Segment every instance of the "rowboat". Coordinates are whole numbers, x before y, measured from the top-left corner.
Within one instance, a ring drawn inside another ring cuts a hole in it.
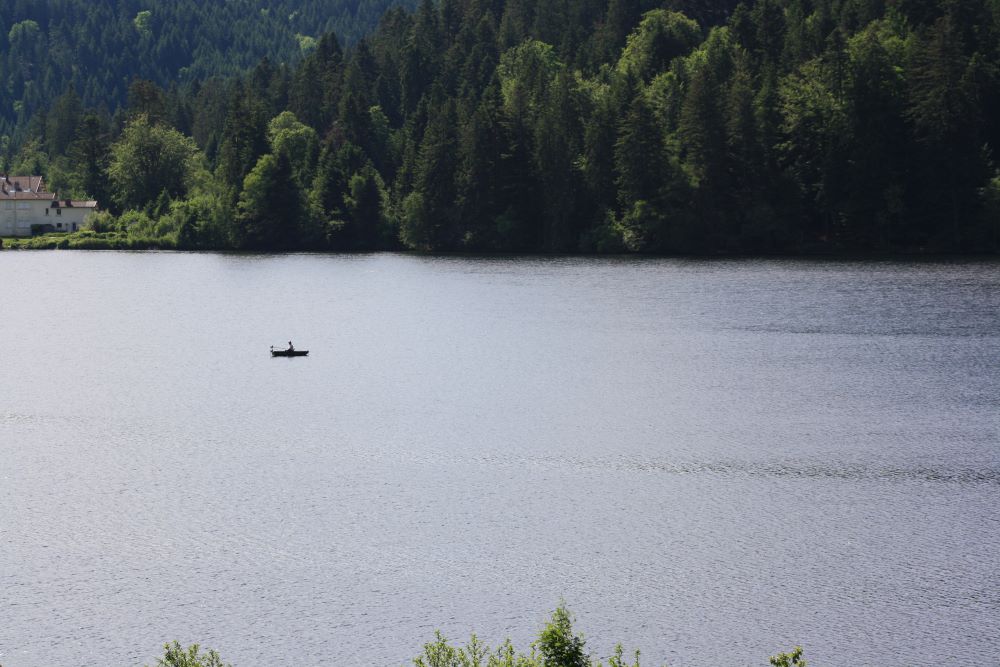
[[[271,351],[271,357],[290,357],[307,356],[310,352],[307,350],[286,350],[288,349],[280,350],[276,350],[272,348]]]

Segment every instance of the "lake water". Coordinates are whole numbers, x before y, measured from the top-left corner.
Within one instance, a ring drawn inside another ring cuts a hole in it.
[[[766,665],[768,656],[801,643],[812,666],[989,664],[1000,655],[1000,264],[419,257],[394,255],[257,255],[0,251],[0,662],[6,667],[151,664],[169,639],[213,647],[236,666],[405,665],[438,630],[464,641],[472,631],[493,645],[508,636],[524,647],[563,598],[594,655],[607,656],[616,642],[642,650],[646,666]],[[267,349],[291,339],[309,358],[271,359]]]

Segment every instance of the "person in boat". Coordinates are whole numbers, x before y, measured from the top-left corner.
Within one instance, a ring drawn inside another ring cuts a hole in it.
[[[294,351],[294,347],[291,341],[288,342],[288,347],[287,351],[289,352],[293,352]]]

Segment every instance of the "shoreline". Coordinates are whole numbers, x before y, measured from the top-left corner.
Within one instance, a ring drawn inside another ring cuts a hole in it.
[[[825,261],[912,261],[917,260],[940,261],[977,261],[1000,259],[1000,250],[972,252],[920,248],[887,252],[869,252],[829,249],[800,250],[785,252],[687,252],[665,253],[639,252],[553,252],[535,251],[513,252],[509,251],[483,252],[389,248],[369,250],[344,250],[313,248],[250,250],[227,247],[203,248],[183,248],[160,239],[129,239],[126,234],[112,232],[98,233],[85,230],[77,233],[44,235],[32,237],[0,237],[0,251],[74,250],[95,251],[142,251],[196,253],[217,253],[251,255],[322,254],[336,255],[397,254],[423,256],[494,259],[527,257],[544,258],[595,258],[722,260],[759,260],[763,259]]]

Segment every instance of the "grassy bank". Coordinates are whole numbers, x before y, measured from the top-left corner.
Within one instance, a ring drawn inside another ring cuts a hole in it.
[[[176,242],[170,238],[154,238],[133,236],[125,232],[98,232],[91,230],[82,230],[74,233],[52,233],[29,237],[7,237],[1,238],[3,250],[68,249],[120,250],[161,249],[176,249]]]

